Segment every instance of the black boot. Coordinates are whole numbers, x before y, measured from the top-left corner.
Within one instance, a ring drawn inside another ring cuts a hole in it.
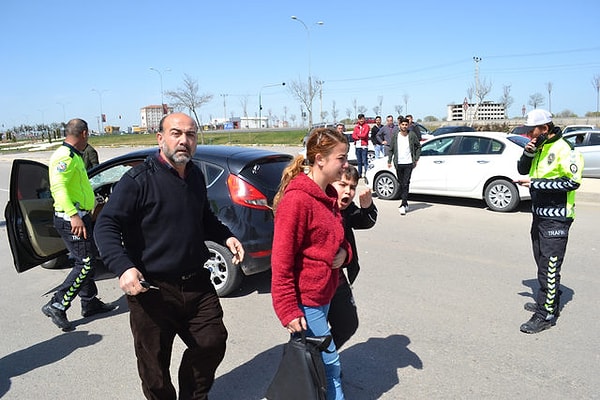
[[[536,313],[532,316],[530,320],[520,326],[520,331],[526,333],[531,334],[538,333],[550,328],[555,325],[556,319],[554,316],[550,319],[546,319]]]

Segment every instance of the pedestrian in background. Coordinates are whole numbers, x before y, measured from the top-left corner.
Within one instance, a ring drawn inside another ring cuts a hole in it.
[[[538,333],[555,325],[560,312],[560,294],[561,270],[565,255],[570,227],[575,217],[575,190],[580,187],[584,164],[582,155],[567,141],[562,136],[561,130],[553,124],[551,112],[536,108],[528,113],[525,125],[530,128],[529,135],[531,140],[525,147],[517,166],[519,174],[529,174],[529,179],[519,179],[518,183],[529,187],[532,206],[532,223],[530,232],[534,259],[536,263],[539,289],[535,297],[536,303],[525,303],[525,309],[534,313],[530,319],[519,327],[521,331],[529,334]]]
[[[382,126],[377,133],[378,141],[382,144],[383,148],[384,155],[385,157],[389,156],[391,139],[394,134],[397,134],[399,129],[397,125],[395,125],[393,116],[389,114],[386,118],[386,125]]]
[[[375,120],[375,124],[371,128],[370,135],[370,139],[374,147],[375,154],[375,158],[384,158],[384,151],[383,144],[379,140],[378,136],[378,132],[382,126],[381,121],[381,116],[376,116]]]
[[[344,135],[329,128],[314,129],[307,142],[306,157],[298,155],[283,172],[280,188],[274,199],[275,218],[272,257],[272,279],[271,288],[273,307],[282,325],[292,334],[306,330],[308,336],[321,336],[331,334],[327,319],[330,304],[339,282],[339,268],[353,257],[350,245],[345,239],[341,213],[338,207],[338,194],[332,183],[341,179],[343,173],[348,167],[347,157],[348,143]],[[322,353],[327,379],[327,399],[344,399],[341,383],[341,365],[333,340],[326,351]]]
[[[82,156],[86,170],[88,170],[93,167],[99,164],[99,160],[98,153],[94,147],[90,144],[88,143],[82,153]]]
[[[421,142],[422,138],[422,135],[419,127],[413,120],[413,116],[409,114],[407,115],[406,116],[406,120],[407,118],[409,122],[409,126],[408,127],[409,131],[413,131]]]
[[[331,329],[332,336],[338,350],[347,342],[356,331],[359,325],[357,310],[353,295],[351,286],[354,282],[359,272],[358,253],[353,229],[370,229],[376,224],[378,211],[373,201],[370,188],[364,189],[359,195],[359,206],[355,204],[354,200],[359,179],[358,173],[355,167],[349,166],[340,180],[333,183],[338,193],[338,205],[341,211],[343,219],[345,238],[351,245],[353,257],[349,264],[342,269],[339,274],[339,284],[330,306],[328,319]]]
[[[390,152],[388,158],[388,168],[394,165],[400,189],[401,204],[399,208],[400,215],[405,215],[408,211],[408,198],[410,182],[412,171],[416,166],[421,153],[421,148],[420,141],[414,132],[408,130],[409,120],[405,118],[400,120],[400,131],[391,137]]]
[[[66,245],[73,267],[50,301],[42,307],[42,311],[56,325],[64,331],[72,331],[74,327],[66,316],[66,311],[70,308],[75,297],[79,295],[81,302],[81,314],[85,317],[114,310],[116,306],[104,303],[96,297],[98,292],[94,279],[95,265],[97,257],[97,249],[94,242],[92,220],[91,214],[95,205],[95,196],[84,165],[81,152],[86,147],[89,135],[88,125],[83,119],[72,119],[67,123],[65,132],[66,136],[62,144],[52,155],[49,164],[50,189],[54,202],[54,226]]]
[[[96,225],[98,246],[103,259],[110,270],[118,276],[120,289],[126,294],[130,313],[130,323],[143,393],[149,399],[207,399],[217,368],[225,355],[227,332],[223,320],[223,311],[208,271],[203,264],[211,257],[205,241],[213,241],[226,246],[233,254],[233,264],[243,262],[244,249],[228,228],[216,218],[208,201],[205,179],[202,172],[192,159],[197,147],[197,126],[192,118],[182,113],[174,113],[162,117],[157,135],[159,150],[123,175],[98,218]],[[179,368],[179,397],[171,381],[170,365],[173,342],[177,334],[186,346]]]
[[[357,122],[353,130],[352,138],[353,138],[355,145],[355,149],[357,161],[357,165],[359,176],[363,178],[367,185],[366,176],[365,176],[368,169],[368,148],[370,128],[366,121],[364,114],[360,113],[357,117]]]

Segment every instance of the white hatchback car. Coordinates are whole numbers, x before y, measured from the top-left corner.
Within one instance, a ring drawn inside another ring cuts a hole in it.
[[[421,156],[412,173],[409,190],[410,194],[418,194],[483,199],[492,211],[508,212],[514,210],[522,200],[530,200],[529,188],[513,183],[518,179],[527,177],[518,173],[517,164],[525,145],[530,140],[522,136],[507,134],[503,132],[459,132],[438,136],[423,142]],[[399,195],[399,186],[394,166],[388,168],[387,158],[374,160],[367,173],[368,180],[372,185],[372,190],[382,200],[397,199]]]

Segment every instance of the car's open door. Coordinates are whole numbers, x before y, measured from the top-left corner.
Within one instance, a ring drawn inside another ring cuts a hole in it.
[[[9,199],[5,211],[5,217],[8,237],[15,267],[18,272],[23,272],[67,252],[63,241],[55,229],[53,222],[53,200],[50,193],[50,186],[47,166],[36,161],[15,159],[13,163],[11,173],[9,191]]]

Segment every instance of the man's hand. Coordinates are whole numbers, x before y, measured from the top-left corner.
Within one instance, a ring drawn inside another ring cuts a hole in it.
[[[226,244],[229,249],[233,255],[233,257],[232,262],[236,265],[242,262],[243,261],[245,252],[241,243],[238,239],[234,237],[231,237],[227,239]]]
[[[85,227],[85,225],[82,219],[78,214],[74,214],[74,215],[70,217],[71,228],[71,232],[73,235],[87,239],[87,231]]]
[[[131,267],[122,274],[119,279],[119,284],[122,291],[126,294],[132,296],[148,291],[149,289],[143,287],[140,283],[141,280],[145,280],[142,274],[136,267]]]
[[[514,183],[527,187],[530,187],[530,183],[531,183],[530,179],[518,179],[520,180],[515,180]]]

